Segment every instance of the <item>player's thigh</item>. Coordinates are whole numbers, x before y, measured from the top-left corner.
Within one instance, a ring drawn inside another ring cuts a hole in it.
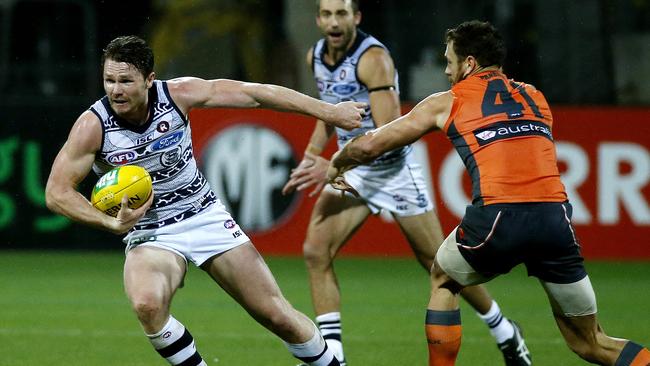
[[[270,270],[261,256],[251,242],[247,242],[232,249],[220,254],[209,260],[201,266],[229,295],[239,303],[253,316],[257,319],[267,319],[279,311],[285,311],[291,308],[283,296]]]
[[[171,251],[159,248],[141,245],[128,251],[125,262],[124,269],[124,283],[127,296],[133,301],[154,301],[169,304],[171,297],[176,290],[182,285],[187,265],[184,259],[177,254]]]
[[[313,209],[309,225],[305,242],[305,246],[315,247],[329,251],[332,257],[340,248],[365,221],[370,214],[370,210],[363,201],[349,195],[323,189]]]
[[[542,286],[546,292],[554,314],[557,316],[568,317],[577,317],[596,314],[597,310],[596,298],[589,277],[585,277],[573,283],[553,283],[540,280]]]
[[[458,226],[446,238],[441,245],[436,254],[436,261],[439,267],[450,277],[462,286],[469,286],[481,284],[487,282],[496,276],[496,274],[481,273],[475,270],[467,261],[460,252],[456,236]]]
[[[442,243],[444,238],[439,220],[433,211],[428,211],[422,214],[411,216],[403,216],[393,215],[406,239],[417,257],[422,262],[428,262],[427,269],[432,265],[436,252]]]

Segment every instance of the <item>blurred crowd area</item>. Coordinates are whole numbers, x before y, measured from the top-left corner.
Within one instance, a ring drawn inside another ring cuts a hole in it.
[[[116,1],[66,0],[0,0],[0,103],[6,106],[39,105],[86,104],[102,94],[99,62],[102,49],[110,40],[119,35],[136,34],[148,40],[156,53],[156,74],[161,79],[190,75],[206,78],[232,78],[249,81],[276,83],[315,95],[315,86],[304,60],[306,51],[321,36],[315,24],[316,0],[161,0]],[[543,90],[551,103],[574,105],[650,105],[650,0],[439,0],[359,0],[363,18],[360,28],[382,40],[391,50],[400,74],[403,101],[416,102],[429,94],[449,87],[444,72],[444,31],[465,20],[478,19],[491,21],[503,32],[508,48],[508,58],[504,68],[510,77],[531,83]]]

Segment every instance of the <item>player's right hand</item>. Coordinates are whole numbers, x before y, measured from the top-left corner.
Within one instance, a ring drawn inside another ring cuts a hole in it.
[[[123,234],[129,231],[142,218],[153,202],[153,191],[148,200],[143,205],[136,209],[132,209],[128,207],[128,199],[127,195],[123,195],[121,203],[121,207],[117,215],[114,220],[114,225],[110,231],[116,234]]]
[[[319,193],[327,182],[326,175],[329,164],[328,160],[317,155],[306,152],[304,158],[297,167],[292,170],[289,181],[285,185],[282,190],[282,194],[284,195],[288,194],[294,190],[301,191],[315,185],[315,188],[307,195],[311,197]]]
[[[367,103],[350,101],[336,103],[336,111],[330,121],[324,121],[347,130],[351,130],[361,126],[361,121],[366,113]]]

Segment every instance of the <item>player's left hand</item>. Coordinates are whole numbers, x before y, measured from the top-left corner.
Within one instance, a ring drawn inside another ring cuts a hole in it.
[[[323,121],[347,130],[351,130],[361,126],[361,121],[366,112],[367,103],[347,101],[338,103],[335,108],[336,111],[329,121]]]

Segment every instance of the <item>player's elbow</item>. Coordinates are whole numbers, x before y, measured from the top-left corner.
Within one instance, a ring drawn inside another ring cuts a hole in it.
[[[63,190],[51,181],[48,181],[46,185],[45,192],[45,199],[46,207],[51,211],[55,213],[61,213],[61,203],[63,199]]]

